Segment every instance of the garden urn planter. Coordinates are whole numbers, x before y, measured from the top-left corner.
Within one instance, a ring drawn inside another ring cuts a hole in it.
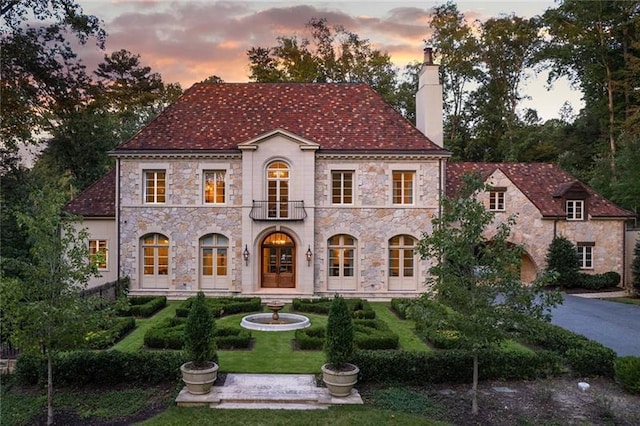
[[[343,369],[339,370],[333,370],[329,364],[324,364],[321,369],[323,376],[323,380],[331,396],[338,397],[346,397],[350,395],[353,387],[357,381],[358,374],[360,370],[357,366],[347,363]]]
[[[213,384],[217,378],[217,374],[219,367],[216,363],[210,361],[209,365],[203,368],[195,368],[192,362],[188,362],[181,365],[182,377],[189,393],[196,395],[201,395],[209,393]]]

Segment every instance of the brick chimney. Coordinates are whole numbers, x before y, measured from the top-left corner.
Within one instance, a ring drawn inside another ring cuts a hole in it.
[[[416,94],[416,127],[432,141],[443,148],[443,90],[439,78],[439,66],[433,63],[433,51],[431,47],[424,48],[424,58],[422,66],[419,72],[419,81],[418,90]]]

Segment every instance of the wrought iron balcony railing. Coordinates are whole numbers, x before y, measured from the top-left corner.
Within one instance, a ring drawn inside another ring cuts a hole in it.
[[[252,210],[251,208],[250,216],[253,220],[260,221],[303,221],[307,216],[304,206],[304,201],[259,201],[253,200]]]

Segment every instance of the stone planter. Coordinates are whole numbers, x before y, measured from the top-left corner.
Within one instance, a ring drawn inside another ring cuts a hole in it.
[[[195,369],[192,362],[188,362],[180,366],[182,374],[182,378],[186,386],[189,393],[196,395],[201,395],[209,393],[213,384],[217,378],[217,374],[219,367],[216,363],[212,362],[209,363],[210,365],[204,368]]]
[[[337,371],[329,368],[329,364],[324,364],[321,368],[323,376],[323,380],[330,394],[335,397],[346,397],[350,395],[353,387],[356,384],[359,371],[360,371],[358,367],[352,364],[347,364],[343,370]]]

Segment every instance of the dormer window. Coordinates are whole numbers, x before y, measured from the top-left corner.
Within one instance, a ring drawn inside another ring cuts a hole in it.
[[[566,219],[568,220],[577,221],[584,220],[585,215],[584,214],[584,200],[566,200]]]
[[[505,211],[506,207],[505,206],[505,192],[506,192],[505,188],[491,188],[489,191],[489,211]]]

